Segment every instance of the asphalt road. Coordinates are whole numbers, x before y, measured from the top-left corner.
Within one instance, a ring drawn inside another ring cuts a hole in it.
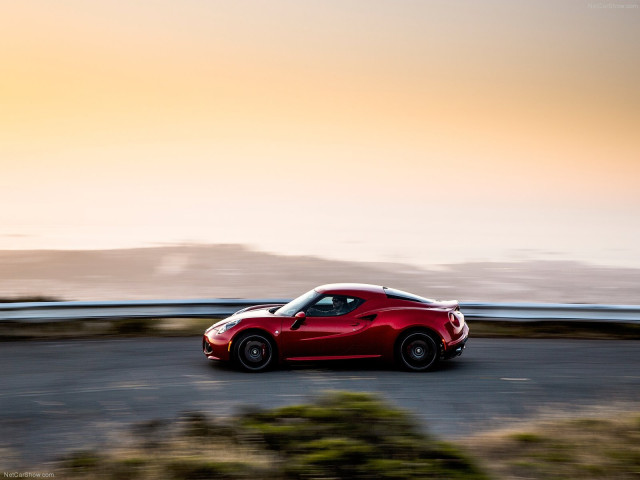
[[[548,411],[571,413],[582,407],[636,408],[640,406],[640,341],[471,339],[463,356],[445,363],[435,372],[413,374],[377,364],[318,364],[288,367],[262,374],[243,373],[206,360],[201,353],[201,338],[139,338],[133,339],[38,341],[0,344],[0,453],[12,452],[23,467],[53,458],[68,450],[94,447],[118,441],[131,424],[152,419],[173,419],[184,411],[202,411],[217,415],[231,415],[242,405],[270,407],[303,402],[317,393],[328,390],[376,391],[392,403],[412,411],[426,429],[443,437],[452,438],[535,416]]]

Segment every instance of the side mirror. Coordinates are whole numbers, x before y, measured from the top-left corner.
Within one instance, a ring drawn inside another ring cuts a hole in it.
[[[302,312],[299,312],[294,316],[295,320],[293,324],[291,326],[291,330],[295,330],[299,329],[301,325],[305,323],[306,316],[305,312],[301,311]]]

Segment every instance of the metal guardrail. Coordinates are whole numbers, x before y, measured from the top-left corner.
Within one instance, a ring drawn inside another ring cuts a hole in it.
[[[550,304],[528,303],[461,303],[460,307],[466,319],[489,321],[527,322],[547,322],[570,321],[612,323],[640,323],[640,305],[610,305],[588,304]]]
[[[69,321],[70,320],[136,318],[177,318],[200,317],[225,317],[243,308],[260,304],[279,303],[288,303],[288,299],[253,299],[249,300],[239,299],[204,299],[200,300],[105,301],[95,302],[80,301],[74,302],[48,302],[10,303],[0,304],[0,323],[5,322],[36,323]]]
[[[225,317],[243,308],[261,304],[287,303],[289,299],[204,299],[198,300],[113,301],[89,302],[52,302],[10,303],[0,304],[0,323],[10,322],[27,323],[59,322],[73,320],[113,319],[126,318],[169,318],[192,317]],[[522,322],[580,321],[585,322],[640,323],[640,305],[547,304],[527,303],[461,303],[460,307],[467,320]]]

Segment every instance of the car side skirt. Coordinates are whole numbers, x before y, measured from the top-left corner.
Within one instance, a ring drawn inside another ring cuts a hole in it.
[[[329,360],[342,360],[363,359],[367,359],[382,358],[382,355],[341,355],[343,356],[337,355],[339,356],[319,356],[297,357],[285,358],[284,361],[306,361]]]

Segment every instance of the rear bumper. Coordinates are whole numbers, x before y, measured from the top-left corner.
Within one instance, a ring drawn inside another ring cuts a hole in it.
[[[462,334],[459,338],[452,342],[447,345],[443,355],[443,359],[448,359],[456,357],[461,355],[465,348],[469,333],[469,327],[465,324],[463,329]]]
[[[445,352],[443,356],[444,359],[448,359],[456,357],[461,355],[465,348],[467,339],[466,337],[463,341],[453,346],[450,346]]]

